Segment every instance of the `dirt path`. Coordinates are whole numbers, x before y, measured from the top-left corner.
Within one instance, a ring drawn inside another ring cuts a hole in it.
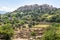
[[[19,38],[15,39],[12,40],[29,40],[27,39],[22,39]]]

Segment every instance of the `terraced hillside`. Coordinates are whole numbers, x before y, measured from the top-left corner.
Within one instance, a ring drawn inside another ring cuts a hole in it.
[[[47,28],[48,27],[50,26],[45,26],[49,24],[42,25],[44,24],[40,25],[41,24],[37,25],[34,25],[37,27],[29,28],[20,28],[22,29],[17,28],[14,32],[13,40],[18,40],[16,39],[22,40],[20,39],[27,40],[33,40],[34,38],[35,37],[35,39],[39,39],[37,38],[41,39],[44,35],[44,33]],[[35,34],[32,33],[37,33],[34,35],[36,36],[32,36]],[[39,26],[40,26],[40,27],[39,28]]]

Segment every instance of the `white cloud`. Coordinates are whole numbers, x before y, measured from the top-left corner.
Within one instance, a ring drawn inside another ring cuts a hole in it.
[[[2,11],[11,12],[15,10],[15,9],[7,7],[0,7],[1,12]]]

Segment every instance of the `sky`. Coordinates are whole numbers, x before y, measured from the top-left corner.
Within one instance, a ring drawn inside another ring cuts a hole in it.
[[[11,12],[22,6],[27,5],[40,4],[38,5],[46,4],[53,5],[55,7],[60,8],[60,0],[0,0],[0,11],[1,11]]]

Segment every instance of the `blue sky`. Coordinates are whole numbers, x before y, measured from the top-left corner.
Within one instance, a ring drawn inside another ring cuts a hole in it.
[[[42,4],[46,4],[53,5],[55,7],[60,8],[60,0],[0,0],[0,10],[3,11],[8,11],[6,12],[11,11],[13,11],[17,9],[19,7],[25,5],[37,4],[41,5]]]

